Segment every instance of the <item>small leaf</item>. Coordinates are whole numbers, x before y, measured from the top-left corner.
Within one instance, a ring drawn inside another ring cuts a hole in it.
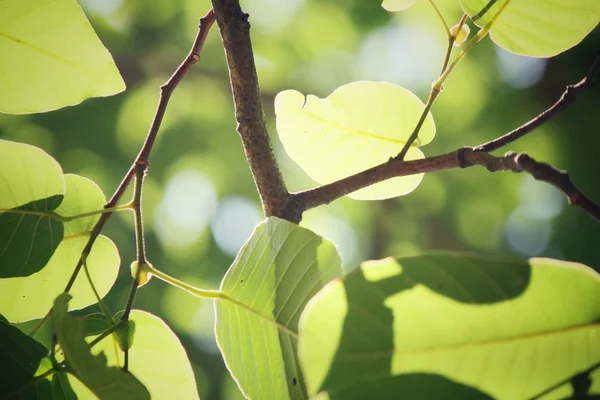
[[[342,86],[327,98],[321,99],[311,95],[306,96],[294,90],[286,90],[277,95],[275,101],[278,134],[289,156],[312,178],[322,184],[330,183],[387,161],[399,153],[413,131],[424,109],[423,103],[411,92],[399,86],[384,82],[370,82],[360,81]],[[389,179],[350,194],[352,198],[366,200],[384,199],[406,194],[417,188],[424,174]],[[421,146],[430,142],[436,133],[432,115],[428,113],[415,145]],[[411,146],[405,159],[410,160],[423,158],[422,151]]]
[[[71,298],[70,294],[63,293],[56,298],[53,310],[54,331],[65,357],[65,362],[78,379],[83,383],[100,399],[150,399],[150,394],[144,386],[132,373],[128,373],[117,367],[108,367],[105,354],[92,355],[89,346],[85,340],[85,326],[83,318],[74,317],[68,314],[67,309],[68,302]]]
[[[51,309],[56,293],[63,291],[75,267],[89,238],[89,233],[100,216],[96,215],[64,223],[66,236],[42,270],[26,278],[16,278],[0,279],[0,313],[4,314],[11,322],[21,322],[42,317]],[[64,200],[55,212],[65,217],[102,209],[105,202],[104,195],[95,183],[88,179],[80,176],[68,174],[64,176],[67,188]],[[115,282],[120,262],[119,254],[113,242],[101,234],[97,239],[87,260],[88,270],[101,297],[105,296]],[[71,291],[74,297],[71,305],[71,309],[79,309],[98,302],[83,271],[80,272]]]
[[[77,104],[89,97],[108,96],[123,91],[125,86],[110,54],[102,44],[75,0],[3,0],[0,18],[0,61],[0,112],[15,114],[43,112]]]
[[[136,328],[135,321],[131,320],[122,321],[117,327],[114,332],[114,335],[117,343],[122,351],[128,350],[132,347]]]
[[[184,348],[174,332],[159,318],[143,311],[133,310],[130,315],[129,321],[135,323],[135,341],[129,352],[129,369],[144,385],[151,395],[152,399],[182,399],[189,400],[198,399],[197,387],[192,368]],[[108,360],[108,365],[123,366],[123,354],[118,349],[115,337],[111,336],[98,343],[93,349],[94,354],[103,351]],[[86,389],[78,382],[70,378],[73,387],[80,398],[85,398]],[[113,317],[117,319],[122,314],[118,313]]]
[[[307,301],[322,287],[333,278],[341,276],[340,258],[333,244],[310,231],[287,221],[271,217],[257,227],[249,240],[243,247],[222,281],[221,291],[234,301],[217,300],[215,304],[216,314],[216,337],[227,367],[247,397],[254,399],[303,399],[307,397],[304,380],[299,367],[296,350],[298,318]]]
[[[596,0],[513,0],[506,7],[493,26],[490,34],[493,41],[501,47],[516,54],[538,57],[550,57],[565,51],[581,42],[600,22],[600,2]],[[461,6],[476,24],[483,26],[490,22],[507,0],[460,0]]]
[[[382,7],[388,11],[393,12],[399,11],[403,11],[409,8],[414,4],[415,4],[417,0],[384,0],[382,4]]]
[[[300,322],[299,354],[310,395],[326,391],[331,399],[390,398],[390,393],[401,393],[408,398],[478,399],[486,398],[513,399],[531,398],[562,381],[566,380],[600,362],[600,275],[591,269],[578,264],[538,258],[528,260],[498,259],[440,253],[408,258],[366,262],[345,280],[337,280],[329,284],[307,305]],[[600,385],[596,382],[591,394],[600,394]]]

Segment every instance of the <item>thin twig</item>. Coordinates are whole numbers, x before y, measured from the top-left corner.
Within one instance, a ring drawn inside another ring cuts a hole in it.
[[[249,32],[248,14],[243,13],[238,0],[212,0],[224,47],[228,65],[237,125],[237,129],[242,141],[247,161],[251,170],[262,204],[265,216],[281,216],[283,210],[289,199],[289,195],[275,159],[272,149],[266,126],[251,42]]]
[[[160,87],[160,96],[158,105],[150,128],[143,145],[135,160],[116,190],[104,208],[111,208],[115,207],[125,192],[131,181],[135,175],[136,166],[141,163],[148,165],[151,152],[157,136],[172,93],[191,68],[194,65],[200,61],[200,54],[209,31],[215,20],[212,8],[205,16],[201,18],[197,35],[190,51],[184,60],[165,84]],[[66,286],[64,291],[68,292],[72,287],[82,267],[83,263],[91,252],[92,247],[103,228],[105,224],[111,216],[113,212],[101,214],[100,218],[90,233],[90,236],[83,250],[80,258]],[[36,333],[43,324],[50,316],[51,310],[31,333],[32,335]]]
[[[441,21],[448,38],[452,37],[452,35],[449,27],[444,17],[439,9],[436,4],[434,0],[428,0],[430,4]]]
[[[577,96],[592,86],[600,73],[600,50],[599,50],[593,63],[585,77],[576,84],[567,86],[561,96],[554,104],[537,116],[521,126],[506,134],[477,147],[479,151],[491,152],[513,142],[539,127],[546,122],[553,118],[559,113],[567,108],[576,101]]]

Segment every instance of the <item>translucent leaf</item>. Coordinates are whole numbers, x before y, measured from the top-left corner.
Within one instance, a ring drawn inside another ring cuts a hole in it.
[[[57,208],[63,199],[65,188],[61,167],[54,159],[42,150],[33,146],[4,140],[0,141],[0,278],[31,275],[44,267],[58,246],[63,236],[63,225],[51,216],[51,212]]]
[[[384,0],[382,3],[382,7],[388,11],[393,12],[406,10],[414,4],[415,4],[417,0]]]
[[[159,318],[143,311],[133,310],[130,315],[130,321],[134,321],[135,327],[134,343],[129,352],[129,369],[144,385],[153,399],[199,399],[193,371],[185,350],[174,332]],[[108,365],[123,366],[123,354],[118,348],[115,337],[106,338],[93,348],[93,354],[103,351],[108,360]],[[85,398],[86,389],[81,383],[71,380],[73,387],[80,398]]]
[[[117,367],[108,367],[105,354],[93,355],[89,346],[85,339],[85,324],[83,318],[70,316],[67,311],[67,305],[72,296],[64,292],[57,297],[54,303],[53,313],[54,331],[65,357],[65,361],[74,375],[99,398],[105,400],[116,399],[150,399],[150,395],[142,383],[132,373],[128,373]]]
[[[89,97],[108,96],[123,91],[125,86],[111,56],[99,39],[75,0],[3,0],[0,16],[0,68],[0,112],[18,114],[42,112],[77,104]]]
[[[333,244],[310,231],[287,221],[272,217],[257,226],[249,241],[243,247],[222,281],[221,291],[234,301],[216,300],[216,338],[228,368],[240,388],[249,399],[306,399],[306,390],[296,353],[298,319],[307,301],[322,287],[333,278],[341,276],[340,258]]]
[[[287,90],[277,94],[275,101],[278,134],[289,156],[312,178],[322,184],[329,183],[385,162],[399,153],[409,137],[422,113],[424,105],[413,93],[399,86],[384,82],[370,82],[360,81],[342,86],[324,100],[311,95],[306,97],[297,91]],[[366,200],[383,199],[406,194],[416,189],[424,174],[395,178],[352,193],[349,197]],[[430,112],[425,120],[416,145],[428,144],[436,134],[433,119]],[[423,158],[422,151],[412,146],[406,155],[407,160]]]
[[[46,265],[44,269],[26,278],[16,278],[0,279],[0,313],[13,322],[20,322],[42,317],[50,310],[57,293],[63,291],[89,238],[89,233],[100,216],[96,215],[70,221],[65,223],[65,237]],[[75,175],[66,174],[65,179],[67,188],[63,203],[54,211],[64,217],[67,217],[101,209],[105,203],[105,198],[98,186],[89,179]],[[116,280],[120,263],[120,258],[114,243],[105,236],[99,235],[87,260],[88,268],[93,281],[101,297],[106,295]],[[85,275],[81,270],[71,292],[75,296],[70,306],[76,310],[97,302]]]
[[[492,39],[501,47],[516,54],[539,57],[550,57],[565,51],[581,42],[596,26],[600,21],[600,2],[596,0],[512,0],[508,5],[495,23],[490,33]],[[491,20],[506,0],[459,0],[465,12],[479,25],[483,26]]]
[[[600,276],[590,268],[578,264],[538,258],[529,260],[497,259],[440,253],[402,259],[388,259],[367,262],[344,280],[337,280],[327,285],[307,306],[301,318],[299,352],[310,395],[326,391],[331,399],[391,398],[389,393],[401,393],[408,398],[480,399],[484,398],[513,399],[531,398],[562,381],[600,363]],[[550,398],[571,397],[569,392],[563,396],[554,395]],[[600,393],[600,385],[593,386],[596,394]]]

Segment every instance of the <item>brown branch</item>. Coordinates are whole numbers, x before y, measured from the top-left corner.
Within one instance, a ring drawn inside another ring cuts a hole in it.
[[[430,172],[481,165],[491,171],[508,170],[515,172],[527,171],[537,179],[553,185],[566,195],[572,205],[579,206],[596,219],[599,219],[598,205],[573,185],[566,172],[557,169],[547,164],[537,162],[524,153],[513,159],[508,155],[504,157],[494,157],[488,153],[514,141],[538,127],[574,102],[577,96],[592,85],[600,73],[600,50],[584,79],[574,85],[568,86],[559,100],[548,109],[524,125],[494,140],[472,148],[465,148],[449,153],[419,160],[403,161],[400,157],[392,158],[386,162],[356,174],[316,188],[291,194],[291,198],[284,212],[284,218],[289,215],[299,219],[304,211],[330,202],[358,190],[391,178]]]
[[[307,210],[330,202],[355,191],[379,182],[396,177],[460,168],[466,168],[477,165],[485,167],[490,172],[502,171],[523,172],[528,172],[536,179],[551,184],[566,195],[571,204],[580,207],[600,222],[600,206],[581,191],[572,183],[567,173],[557,169],[550,165],[536,161],[525,153],[508,153],[503,157],[497,157],[476,148],[465,147],[454,152],[419,160],[407,161],[402,161],[392,158],[387,162],[335,182],[312,189],[291,194],[291,199],[286,210],[289,214],[300,215]]]
[[[578,95],[579,95],[587,89],[591,87],[600,73],[600,50],[599,50],[593,63],[584,78],[574,85],[568,85],[562,95],[554,104],[537,116],[523,125],[504,135],[477,147],[479,151],[491,152],[513,142],[532,131],[551,119],[574,103]]]
[[[133,163],[116,190],[104,208],[111,208],[116,206],[125,192],[134,176],[138,165],[149,166],[149,158],[158,133],[171,96],[175,89],[191,68],[194,65],[200,61],[200,54],[209,31],[215,20],[214,13],[212,9],[204,16],[200,20],[198,32],[190,51],[184,60],[165,84],[160,87],[160,95],[157,108],[148,133],[140,151]],[[66,292],[70,291],[82,267],[85,260],[90,253],[94,243],[108,220],[112,214],[110,211],[102,214],[90,233],[90,236],[83,250],[80,258],[64,290]],[[38,330],[49,317],[51,309],[38,326],[32,331],[31,335],[35,334]]]
[[[247,161],[251,170],[262,204],[266,216],[282,216],[282,212],[289,199],[289,195],[275,159],[266,127],[265,120],[249,31],[248,14],[243,13],[238,0],[212,0],[224,47],[228,65],[237,125],[237,129],[242,141]]]

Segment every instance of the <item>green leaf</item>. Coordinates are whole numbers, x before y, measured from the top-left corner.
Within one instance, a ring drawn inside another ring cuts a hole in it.
[[[271,217],[257,227],[249,240],[243,247],[222,281],[221,290],[229,299],[216,300],[216,337],[227,367],[245,395],[253,399],[306,399],[306,390],[296,353],[298,319],[307,301],[322,287],[333,278],[341,276],[340,258],[333,244],[310,231],[287,221]]]
[[[423,103],[411,92],[399,86],[384,82],[370,82],[360,81],[341,86],[324,100],[311,95],[306,96],[294,90],[286,90],[276,96],[275,107],[278,134],[289,156],[312,178],[322,184],[330,183],[387,161],[398,154],[415,128],[424,108]],[[384,199],[407,194],[416,188],[422,179],[423,174],[394,178],[350,194],[352,198],[366,200]],[[431,141],[436,133],[432,115],[428,113],[415,146],[425,145]],[[423,154],[417,147],[411,147],[405,159],[410,160],[424,158]]]
[[[50,397],[51,391],[51,384],[49,379],[42,379],[31,385],[35,376],[51,368],[51,364],[42,362],[48,353],[44,346],[32,338],[24,334],[17,328],[11,325],[2,318],[0,322],[0,399],[35,398],[36,392],[42,397]],[[39,368],[44,365],[50,364],[44,368]]]
[[[550,57],[565,51],[581,42],[595,27],[600,21],[600,2],[596,0],[512,0],[506,7],[491,29],[490,34],[494,42],[503,48],[514,53],[528,56],[543,57]],[[483,26],[490,22],[507,0],[459,0],[465,11],[478,26]]]
[[[83,250],[88,240],[88,236],[78,236],[63,241],[46,267],[38,273],[26,278],[18,278],[0,279],[0,313],[4,314],[11,322],[22,322],[43,317],[52,307],[54,297],[63,290],[76,265]],[[93,282],[101,297],[106,295],[116,280],[120,263],[120,258],[116,247],[112,241],[101,234],[96,240],[91,252],[87,259],[87,263]],[[71,291],[74,297],[71,309],[80,309],[97,302],[84,272],[81,270]]]
[[[89,234],[100,215],[96,215],[70,221],[64,223],[65,237],[42,270],[26,278],[16,278],[0,279],[0,313],[4,314],[11,322],[20,322],[43,317],[51,308],[56,294],[62,292],[76,265],[89,238]],[[64,176],[67,188],[63,203],[54,211],[63,217],[67,217],[101,209],[105,203],[105,198],[98,186],[90,180],[80,176],[68,174]],[[101,297],[105,296],[115,282],[120,264],[120,258],[114,242],[101,234],[96,240],[91,252],[87,259],[88,268],[93,281]],[[72,309],[79,309],[98,302],[83,271],[81,270],[70,293],[75,297],[70,304]]]
[[[125,86],[111,56],[99,39],[75,0],[3,0],[0,16],[0,59],[0,112],[15,114],[43,112],[77,104],[89,97],[108,96],[123,91]]]
[[[66,364],[79,380],[83,383],[99,398],[103,400],[114,399],[150,399],[150,394],[144,386],[132,373],[128,373],[117,367],[107,367],[107,359],[104,354],[92,355],[91,350],[85,339],[85,324],[83,318],[74,317],[68,314],[67,308],[71,295],[64,293],[55,298],[53,313],[54,330],[64,355]]]
[[[591,269],[578,264],[538,258],[527,260],[496,259],[441,253],[402,259],[388,259],[367,262],[344,280],[337,280],[327,285],[307,306],[301,318],[299,352],[310,395],[326,391],[330,399],[397,398],[391,393],[401,393],[408,398],[478,399],[482,398],[517,399],[530,398],[600,362],[600,276]],[[594,393],[600,393],[600,385],[595,381]]]
[[[415,4],[417,0],[384,0],[382,3],[382,7],[388,11],[393,12],[406,10],[414,4]]]
[[[130,322],[135,323],[135,339],[133,345],[129,351],[129,369],[145,386],[151,395],[152,399],[198,399],[197,387],[192,369],[185,350],[174,332],[159,318],[143,311],[133,310],[130,315]],[[113,335],[94,346],[92,353],[96,354],[103,350],[108,360],[108,365],[123,366],[123,353],[118,350],[117,341]],[[76,381],[70,380],[79,398],[85,398],[86,388]]]
[[[4,140],[0,141],[0,278],[31,275],[44,267],[58,246],[63,236],[63,225],[55,219],[50,215],[61,203],[65,190],[65,185],[60,165],[50,156],[42,150],[33,146]]]

